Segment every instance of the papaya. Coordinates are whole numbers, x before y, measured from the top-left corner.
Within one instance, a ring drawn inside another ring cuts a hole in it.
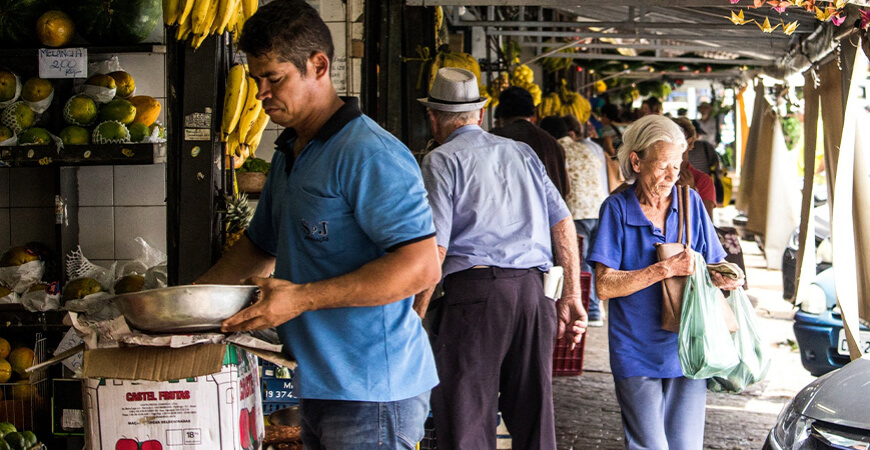
[[[133,121],[135,123],[141,123],[149,127],[156,121],[161,110],[161,105],[157,100],[149,96],[135,96],[128,99],[136,109],[136,115]]]

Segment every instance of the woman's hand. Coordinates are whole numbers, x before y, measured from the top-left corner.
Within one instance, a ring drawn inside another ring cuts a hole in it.
[[[667,269],[667,278],[679,276],[686,276],[690,275],[694,272],[695,266],[693,251],[687,247],[684,251],[669,258],[663,261],[664,264]]]
[[[739,280],[735,280],[729,277],[723,276],[720,272],[710,271],[711,280],[716,287],[723,290],[734,290],[744,285],[745,281],[744,279]]]

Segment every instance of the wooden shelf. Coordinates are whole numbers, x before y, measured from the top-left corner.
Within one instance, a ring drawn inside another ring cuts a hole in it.
[[[72,48],[86,48],[89,54],[106,54],[129,53],[160,53],[165,54],[167,51],[167,45],[160,43],[143,43],[139,44],[122,46],[96,46],[84,44],[71,44],[65,47]],[[28,48],[0,48],[0,58],[23,57],[37,57],[39,48],[45,47],[30,47]]]
[[[62,310],[42,312],[30,312],[20,304],[0,304],[0,329],[4,328],[19,327],[52,328],[69,328],[69,326],[63,325],[63,319],[68,312]]]
[[[137,143],[131,144],[77,145],[68,145],[58,152],[57,148],[53,145],[0,147],[0,166],[17,167],[47,167],[110,165],[145,165],[166,162],[166,144]]]

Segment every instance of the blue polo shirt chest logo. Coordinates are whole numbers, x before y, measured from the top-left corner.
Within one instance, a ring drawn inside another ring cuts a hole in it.
[[[304,239],[317,242],[324,242],[329,240],[328,233],[328,221],[322,221],[316,222],[316,225],[311,225],[306,219],[302,219],[301,224],[305,232]]]

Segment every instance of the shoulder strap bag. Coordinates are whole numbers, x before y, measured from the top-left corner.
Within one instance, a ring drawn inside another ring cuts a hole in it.
[[[660,262],[682,252],[687,248],[691,248],[691,228],[690,224],[691,206],[689,190],[689,186],[677,186],[677,199],[679,223],[677,242],[656,245],[656,251]],[[662,281],[663,292],[662,311],[662,328],[678,334],[683,301],[683,294],[686,286],[687,276],[670,277]],[[739,328],[734,314],[721,291],[717,289],[716,291],[723,315],[729,330],[733,333]],[[696,270],[706,270],[706,268],[696,267]]]

